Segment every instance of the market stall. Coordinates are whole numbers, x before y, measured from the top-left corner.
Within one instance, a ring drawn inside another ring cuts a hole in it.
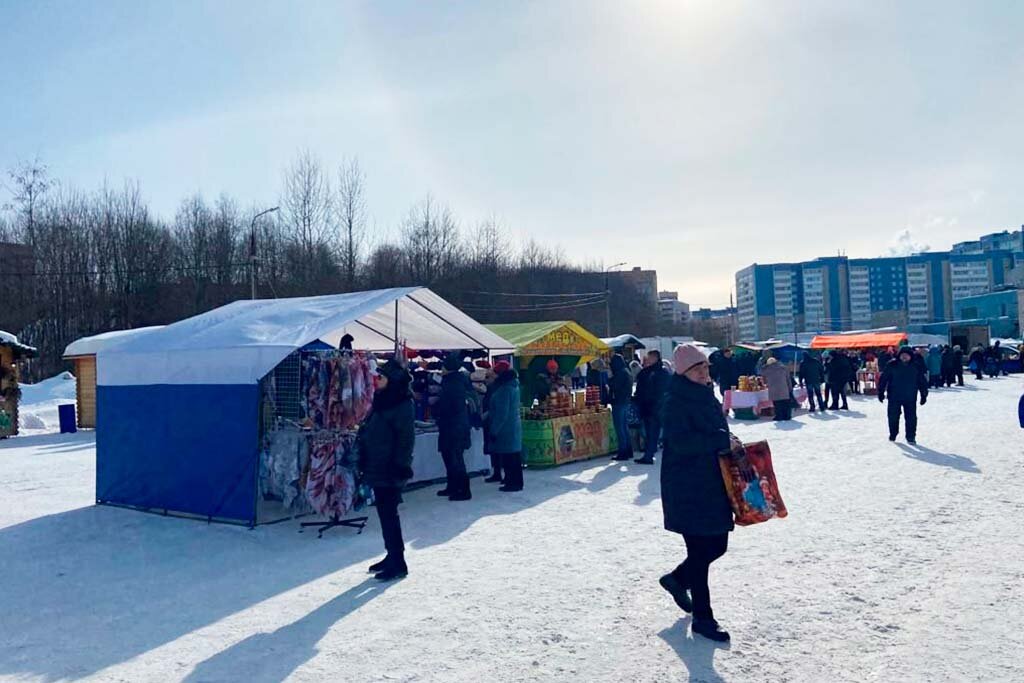
[[[97,352],[97,502],[253,525],[283,517],[312,513],[334,521],[370,502],[356,475],[355,429],[368,412],[372,397],[372,370],[377,361],[404,348],[451,350],[484,349],[494,353],[512,353],[513,346],[426,288],[412,287],[293,299],[239,301]],[[430,422],[419,422],[413,468],[417,482],[444,474]],[[473,451],[467,454],[467,470],[487,469],[477,435]]]
[[[137,335],[161,328],[157,326],[106,332],[76,340],[66,347],[62,358],[73,363],[76,385],[77,427],[82,428],[96,428],[96,357],[100,349],[109,348],[126,341]]]
[[[811,349],[821,349],[867,351],[872,351],[876,354],[889,348],[898,348],[908,343],[908,335],[903,332],[873,332],[815,336],[811,342]],[[877,395],[881,372],[877,359],[870,359],[865,362],[865,366],[857,371],[857,382],[861,392],[867,395]]]
[[[769,396],[769,391],[760,377],[752,376],[741,376],[739,380],[738,388],[726,391],[723,401],[723,412],[727,414],[731,411],[736,419],[751,420],[774,416],[774,405]],[[805,388],[797,387],[793,391],[793,396],[799,407],[803,406],[807,401],[808,394]]]
[[[17,337],[12,334],[0,330],[0,439],[18,434],[18,426],[19,422],[18,407],[21,395],[17,362],[24,358],[34,358],[38,356],[37,350],[33,347],[20,343]]]
[[[489,325],[489,329],[514,345],[515,365],[520,374],[524,415],[523,428],[523,450],[525,463],[534,467],[552,466],[576,460],[606,455],[615,452],[617,447],[610,411],[600,404],[600,388],[595,386],[573,391],[567,377],[582,362],[609,353],[609,347],[590,332],[571,320],[550,322]]]

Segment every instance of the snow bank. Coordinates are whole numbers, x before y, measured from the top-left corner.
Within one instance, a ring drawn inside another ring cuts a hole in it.
[[[69,403],[76,404],[76,383],[74,375],[69,372],[64,372],[35,384],[21,384],[22,398],[19,404],[19,430],[22,435],[42,434],[59,432],[58,406]]]

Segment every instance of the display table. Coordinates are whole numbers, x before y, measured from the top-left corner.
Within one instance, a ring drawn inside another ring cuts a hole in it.
[[[610,410],[597,413],[588,413],[545,420],[522,420],[524,461],[531,467],[549,467],[572,461],[608,455],[616,452],[618,446]]]
[[[880,373],[876,371],[862,370],[857,373],[858,380],[862,393],[866,395],[877,395],[878,391],[878,385],[880,377]]]
[[[744,392],[736,390],[728,390],[723,401],[723,410],[727,415],[731,409],[737,419],[756,419],[760,416],[774,414],[774,404],[769,397],[769,391],[766,389],[758,392]],[[798,387],[793,390],[793,397],[801,408],[807,400],[807,389]]]
[[[414,475],[409,485],[421,484],[446,479],[446,472],[442,458],[438,450],[438,432],[417,433],[414,447],[412,467]],[[471,434],[471,447],[464,455],[468,473],[476,473],[490,469],[490,459],[483,451],[483,434],[482,430],[472,429]]]

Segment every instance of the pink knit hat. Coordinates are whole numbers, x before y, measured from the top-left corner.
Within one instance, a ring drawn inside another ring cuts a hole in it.
[[[673,356],[673,361],[676,374],[683,374],[688,370],[699,364],[708,362],[707,358],[699,348],[691,344],[682,344],[676,347]]]

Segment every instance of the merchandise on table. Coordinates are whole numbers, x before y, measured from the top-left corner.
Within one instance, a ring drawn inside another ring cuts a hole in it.
[[[758,392],[768,389],[762,377],[753,375],[751,376],[743,376],[739,377],[737,387],[740,392]]]

